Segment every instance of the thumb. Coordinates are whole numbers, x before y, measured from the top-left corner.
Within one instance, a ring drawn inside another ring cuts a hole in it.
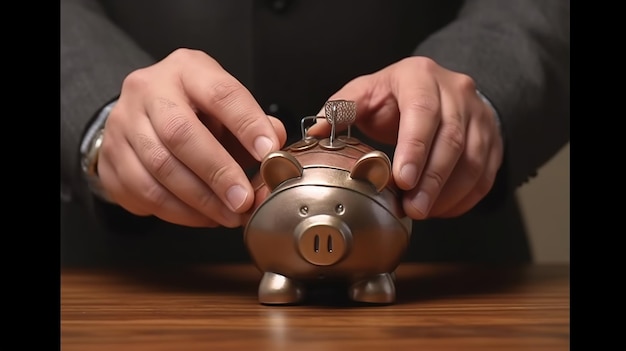
[[[368,109],[371,85],[370,83],[371,79],[370,76],[361,76],[349,82],[339,90],[328,98],[327,101],[338,100],[343,100],[354,101],[356,104],[356,122],[365,115]],[[331,126],[325,118],[318,118],[315,124],[308,129],[308,134],[313,136],[320,137],[329,135],[331,130]],[[325,117],[325,108],[323,105],[317,115],[319,116]],[[345,129],[346,126],[337,126],[339,130]]]

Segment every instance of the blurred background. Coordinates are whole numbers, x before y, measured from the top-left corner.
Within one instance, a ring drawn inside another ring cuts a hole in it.
[[[531,240],[535,262],[542,263],[569,263],[570,257],[570,146],[568,143],[551,161],[538,171],[538,175],[519,189],[517,195],[520,201]]]

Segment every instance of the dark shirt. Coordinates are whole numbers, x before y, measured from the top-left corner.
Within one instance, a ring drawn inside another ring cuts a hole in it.
[[[336,1],[249,1],[189,0],[140,2],[120,0],[63,0],[61,8],[61,179],[62,183],[61,214],[62,260],[66,264],[113,263],[160,263],[248,259],[241,229],[192,229],[165,223],[155,218],[138,218],[117,207],[101,203],[88,193],[78,170],[77,150],[86,124],[102,104],[118,94],[123,78],[134,69],[152,64],[179,47],[200,49],[215,57],[224,67],[249,88],[266,112],[280,118],[285,123],[290,142],[300,137],[300,117],[317,113],[328,97],[351,79],[380,69],[402,58],[412,55],[428,56],[446,68],[467,74],[474,78],[480,91],[491,101],[500,116],[506,145],[504,162],[492,191],[475,209],[455,219],[415,221],[407,260],[434,261],[529,261],[531,256],[522,217],[516,202],[515,190],[527,180],[569,140],[569,1],[490,0],[456,1],[410,1],[390,0]],[[379,145],[364,137],[366,142],[392,155],[394,147]]]

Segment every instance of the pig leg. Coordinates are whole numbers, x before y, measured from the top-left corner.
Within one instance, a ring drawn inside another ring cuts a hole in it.
[[[301,301],[304,296],[304,290],[300,284],[293,280],[277,273],[265,272],[259,285],[258,292],[258,298],[260,303],[265,304],[293,304]]]
[[[392,303],[395,301],[395,287],[394,280],[391,274],[387,273],[383,273],[354,282],[349,289],[349,296],[352,300],[360,302],[383,304]]]

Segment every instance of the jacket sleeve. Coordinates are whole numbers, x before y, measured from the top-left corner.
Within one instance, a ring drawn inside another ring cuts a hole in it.
[[[505,143],[505,158],[496,184],[510,193],[525,182],[532,176],[569,141],[570,125],[570,0],[468,0],[461,9],[456,20],[428,38],[416,49],[415,54],[431,58],[446,68],[467,74],[475,80],[478,88],[493,105],[500,117]]]
[[[119,94],[122,82],[126,75],[135,69],[151,64],[155,61],[108,19],[102,8],[96,0],[61,0],[60,63],[61,85],[60,97],[61,101],[60,129],[61,143],[61,181],[62,191],[71,194],[73,200],[84,200],[89,194],[80,174],[79,159],[79,145],[88,123],[103,105]]]

